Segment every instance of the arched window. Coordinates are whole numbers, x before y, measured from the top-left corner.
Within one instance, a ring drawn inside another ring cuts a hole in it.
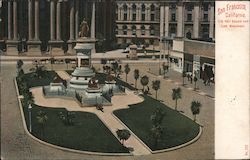
[[[150,35],[155,35],[155,30],[153,25],[151,25],[150,28]]]
[[[123,25],[123,34],[126,35],[127,35],[127,26],[125,25]]]
[[[155,11],[155,7],[153,3],[150,8],[152,10],[150,11]]]
[[[145,26],[143,24],[141,27],[141,35],[145,35]]]
[[[155,6],[152,4],[150,8],[151,10],[150,18],[152,22],[153,21],[155,20]]]
[[[144,4],[142,4],[141,11],[142,9],[141,16],[141,20],[144,21],[145,21],[145,14],[146,8]]]
[[[123,17],[124,15],[124,19],[126,22],[127,18],[127,5],[125,3],[123,6],[124,13]]]
[[[132,35],[136,35],[136,26],[134,24],[132,27]]]
[[[132,20],[135,21],[136,21],[136,9],[137,9],[135,4],[133,4],[132,7]]]

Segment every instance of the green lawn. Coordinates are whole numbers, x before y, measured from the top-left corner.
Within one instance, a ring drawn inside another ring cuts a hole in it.
[[[125,109],[114,111],[114,114],[120,119],[146,144],[154,151],[156,150],[170,148],[182,144],[191,140],[198,135],[199,131],[199,124],[195,123],[190,119],[184,116],[178,112],[168,107],[156,100],[148,96],[144,96],[145,100],[142,103],[133,105],[128,109]],[[157,107],[160,107],[166,114],[163,120],[162,126],[164,127],[162,137],[160,142],[155,146],[154,140],[151,133],[152,123],[150,117]]]
[[[102,152],[107,153],[128,153],[128,149],[122,146],[120,142],[116,139],[110,131],[99,119],[95,114],[84,112],[75,112],[74,125],[70,126],[64,124],[62,120],[59,116],[59,112],[63,112],[65,114],[67,110],[63,109],[48,108],[44,107],[34,106],[32,109],[32,134],[38,138],[49,143],[68,148],[86,151]],[[45,125],[44,134],[42,134],[42,128],[37,122],[36,116],[38,111],[43,111],[47,113],[48,120]],[[26,123],[28,123],[28,111],[26,106],[24,110],[26,118]],[[26,125],[29,126],[29,124]]]
[[[128,149],[121,145],[121,144],[113,135],[110,131],[99,119],[95,114],[84,112],[75,112],[75,125],[71,126],[65,125],[59,116],[59,112],[63,112],[65,114],[67,110],[64,109],[41,107],[34,105],[32,109],[32,121],[33,127],[32,134],[38,138],[49,143],[68,148],[87,151],[101,152],[110,153],[128,153]],[[47,85],[53,80],[56,75],[55,71],[48,71],[46,77],[39,79],[32,76],[32,73],[25,74],[24,79],[27,83],[29,87],[33,87]],[[42,110],[47,113],[48,119],[45,126],[44,135],[41,134],[41,127],[37,122],[36,116],[38,111]],[[29,129],[29,119],[28,110],[26,102],[23,102],[23,107],[26,123]]]

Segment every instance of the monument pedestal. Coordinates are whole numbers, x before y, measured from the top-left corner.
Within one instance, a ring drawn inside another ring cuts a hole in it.
[[[82,37],[78,39],[77,39],[76,43],[77,42],[76,46],[80,44],[81,45],[85,44],[86,46],[90,46],[86,48],[91,48],[91,53],[96,53],[95,47],[96,39],[86,37]]]
[[[66,42],[68,43],[68,49],[67,53],[71,55],[75,55],[76,53],[74,49],[75,45],[76,45],[76,41],[74,40],[70,40]]]
[[[39,55],[41,56],[41,41],[39,40],[31,40],[27,42],[27,52],[28,50],[27,54],[28,56]]]
[[[18,47],[19,41],[17,40],[7,40],[6,43],[6,51],[7,55],[13,55],[17,56],[19,52],[18,51]]]
[[[61,40],[55,40],[47,42],[49,43],[50,50],[50,54],[54,56],[63,55],[64,55],[63,44],[64,42]]]

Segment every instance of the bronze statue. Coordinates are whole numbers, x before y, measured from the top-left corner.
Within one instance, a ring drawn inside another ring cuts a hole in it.
[[[81,29],[79,37],[88,37],[89,29],[89,25],[88,27],[87,20],[86,22],[84,18],[83,21],[81,23],[80,27]]]

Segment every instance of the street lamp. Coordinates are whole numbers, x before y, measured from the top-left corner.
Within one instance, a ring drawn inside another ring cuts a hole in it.
[[[32,131],[32,126],[31,119],[31,115],[32,105],[30,103],[28,107],[29,115],[29,128],[30,134]]]

